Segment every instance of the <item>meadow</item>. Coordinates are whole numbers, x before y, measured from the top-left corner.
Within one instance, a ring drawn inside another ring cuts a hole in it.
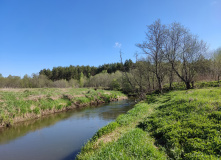
[[[221,89],[217,87],[218,88],[210,88],[196,89],[177,91],[172,91],[162,94],[152,94],[148,95],[145,101],[139,103],[131,110],[126,114],[119,116],[116,121],[100,129],[88,143],[83,147],[81,152],[77,158],[80,159],[192,159],[200,160],[203,159],[220,159],[221,153],[221,139],[220,135],[221,125]]]
[[[0,89],[0,127],[9,126],[17,122],[35,118],[48,114],[64,111],[71,109],[82,107],[90,105],[96,105],[114,100],[121,98],[126,98],[125,95],[117,91],[110,91],[90,89],[84,88],[85,89],[80,88],[76,89],[70,88],[39,88],[33,89],[27,88],[29,89]]]

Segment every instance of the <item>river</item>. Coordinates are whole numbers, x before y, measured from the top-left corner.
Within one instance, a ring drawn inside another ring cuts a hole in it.
[[[126,112],[130,109],[134,107],[130,100],[123,100],[121,101],[113,102],[96,107],[90,107],[82,109],[78,109],[66,112],[59,113],[51,115],[35,120],[27,121],[13,126],[9,128],[4,128],[0,129],[0,160],[64,160],[75,159],[76,155],[80,152],[81,147],[95,134],[98,129],[106,125],[110,122],[116,119],[118,115]]]

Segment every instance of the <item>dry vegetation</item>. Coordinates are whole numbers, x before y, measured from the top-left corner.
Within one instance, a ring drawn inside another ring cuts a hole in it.
[[[117,91],[109,91],[89,89],[78,89],[66,88],[62,89],[56,88],[43,88],[33,89],[27,88],[29,89],[0,89],[0,126],[8,126],[16,122],[34,118],[41,117],[40,116],[53,113],[67,110],[90,105],[96,105],[102,103],[108,102],[112,100],[116,100],[123,97],[126,98],[126,96],[121,93]]]

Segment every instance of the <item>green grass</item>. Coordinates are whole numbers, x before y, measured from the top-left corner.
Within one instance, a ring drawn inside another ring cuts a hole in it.
[[[82,148],[81,152],[77,157],[77,159],[169,159],[202,160],[214,160],[221,159],[221,89],[218,87],[214,88],[195,89],[189,90],[173,91],[163,94],[156,94],[148,95],[146,101],[138,104],[126,114],[121,115],[113,122],[99,130],[91,140]]]
[[[89,105],[91,102],[96,101],[108,102],[115,98],[124,97],[126,96],[120,92],[116,91],[110,91],[98,90],[82,88],[77,89],[67,88],[62,89],[56,88],[40,88],[38,89],[0,89],[0,125],[9,125],[13,124],[15,117],[23,117],[23,118],[27,117],[27,114],[34,114],[40,116],[44,112],[55,110],[58,111],[63,109],[72,105]]]
[[[147,159],[160,160],[166,159],[166,155],[163,151],[158,149],[154,144],[154,139],[150,137],[148,133],[136,127],[145,117],[146,115],[151,114],[152,110],[147,103],[139,103],[131,110],[127,114],[123,114],[119,116],[115,122],[111,122],[106,126],[100,129],[88,143],[82,148],[81,153],[77,157],[77,159],[101,159],[99,160],[105,159],[109,160],[116,159]]]
[[[216,159],[220,158],[221,152],[221,122],[221,88],[208,88],[206,89],[198,89],[186,91],[176,91],[167,93],[159,96],[155,95],[154,100],[150,105],[157,105],[155,112],[151,115],[147,117],[145,121],[141,122],[139,126],[146,131],[152,135],[155,139],[158,145],[164,148],[168,156],[173,159]]]
[[[218,81],[198,81],[194,83],[194,87],[197,89],[211,87],[219,87],[219,85]],[[172,86],[173,90],[185,90],[186,88],[186,87],[185,83],[181,82],[173,82]],[[166,91],[170,90],[169,88],[169,84],[165,84],[163,87],[163,90]],[[220,80],[220,84],[221,86],[221,82]]]
[[[161,160],[166,159],[166,156],[156,148],[155,148],[153,144],[153,140],[144,132],[140,129],[136,128],[126,133],[115,142],[108,143],[108,144],[103,147],[97,152],[93,155],[89,157],[83,157],[86,159],[98,159],[102,160],[125,159],[145,159],[143,160],[150,159]]]

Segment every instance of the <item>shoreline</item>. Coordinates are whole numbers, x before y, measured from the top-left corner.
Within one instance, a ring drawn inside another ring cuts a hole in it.
[[[185,90],[167,92],[169,93],[147,95],[146,100],[140,102],[132,109],[125,114],[121,115],[114,121],[98,130],[94,135],[82,148],[76,159],[127,159],[129,155],[131,159],[177,159],[177,157],[182,157],[182,159],[220,159],[220,122],[221,118],[220,98],[221,92],[220,88],[206,88],[204,89],[195,89],[187,91]],[[175,147],[178,150],[174,150]]]
[[[26,101],[31,104],[31,111],[21,114],[22,113],[18,114],[21,112],[20,106],[17,107],[15,111],[17,111],[18,113],[12,113],[7,115],[8,117],[6,120],[5,119],[0,117],[0,128],[6,128],[11,126],[17,123],[21,123],[27,121],[37,119],[41,117],[44,117],[48,115],[55,114],[61,112],[65,112],[69,110],[72,110],[87,107],[100,105],[106,103],[113,101],[123,100],[129,98],[127,96],[119,92],[121,94],[116,95],[115,91],[105,91],[101,90],[99,91],[87,90],[87,92],[86,93],[82,92],[81,95],[67,94],[69,95],[60,94],[57,99],[49,98],[48,97],[50,96],[46,95],[42,96],[38,95],[39,99],[34,99],[22,98]],[[51,102],[53,106],[42,106],[44,105],[42,101],[46,102],[51,105]],[[38,104],[33,107],[33,103],[37,103]],[[14,94],[16,92],[9,91]],[[24,90],[23,92],[27,92],[28,91]],[[59,103],[55,104],[58,100]],[[37,105],[41,105],[40,107],[38,106]],[[32,91],[31,89],[28,90]],[[17,96],[16,99],[18,99]]]
[[[63,112],[68,112],[70,110],[78,109],[94,106],[98,106],[103,104],[112,102],[113,101],[124,100],[129,98],[126,97],[120,97],[116,99],[112,99],[111,101],[107,102],[103,101],[95,102],[91,102],[88,104],[74,104],[70,106],[66,107],[63,108],[59,110],[55,109],[51,110],[47,110],[40,115],[36,115],[32,116],[32,114],[29,115],[33,117],[31,118],[26,118],[16,121],[13,122],[13,125],[19,123],[26,122],[24,121],[29,121],[43,117],[47,117],[45,116],[50,115]],[[0,128],[4,128],[7,126],[0,126]]]

